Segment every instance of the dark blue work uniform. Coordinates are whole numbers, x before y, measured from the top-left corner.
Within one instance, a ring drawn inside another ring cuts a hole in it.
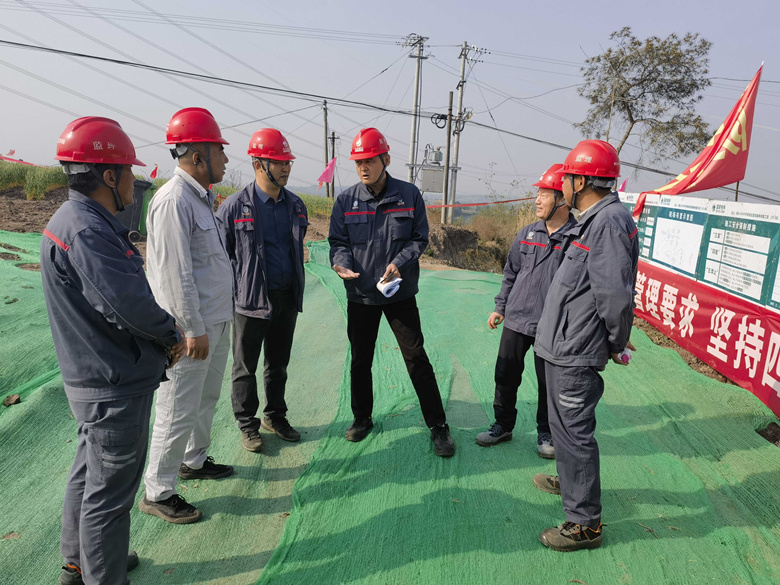
[[[604,197],[581,214],[578,222],[565,233],[564,258],[550,287],[538,328],[534,350],[546,362],[549,420],[556,451],[556,462],[566,520],[596,529],[601,523],[601,505],[599,451],[595,435],[595,408],[603,393],[604,385],[599,372],[605,369],[611,354],[621,352],[629,341],[634,312],[634,290],[638,260],[637,228],[631,215],[621,203],[616,192]]]
[[[232,406],[240,429],[245,432],[259,430],[260,422],[256,417],[259,407],[256,372],[260,354],[264,349],[265,416],[271,419],[286,418],[285,388],[297,314],[302,311],[305,278],[303,244],[308,225],[307,209],[302,199],[283,187],[276,202],[254,183],[227,198],[220,206],[216,214],[222,225],[228,254],[233,268],[236,313],[233,322]]]
[[[383,313],[396,337],[428,427],[445,424],[446,418],[433,370],[423,346],[424,341],[415,296],[418,291],[419,258],[428,246],[428,223],[422,195],[414,185],[388,176],[385,187],[378,197],[360,182],[340,194],[335,201],[331,217],[329,236],[331,264],[346,268],[360,274],[358,278],[344,281],[348,302],[348,335],[351,346],[351,385],[352,409],[355,417],[371,417],[373,405],[372,378],[371,369],[380,320]],[[399,290],[391,297],[387,298],[375,288],[390,263],[398,268],[402,280]]]
[[[495,380],[496,386],[493,406],[496,420],[504,431],[512,431],[515,425],[517,414],[516,406],[517,392],[522,380],[525,356],[529,348],[533,345],[547,292],[561,261],[563,233],[577,222],[570,213],[567,223],[552,234],[548,234],[545,221],[540,220],[524,228],[519,232],[510,249],[504,271],[501,289],[495,300],[495,311],[504,317],[503,328],[495,370]],[[535,367],[538,383],[537,434],[550,434],[547,412],[547,393],[543,360],[535,355]]]
[[[127,560],[131,508],[140,482],[145,461],[153,393],[164,376],[167,350],[181,340],[172,317],[157,305],[147,282],[140,253],[128,239],[128,229],[100,204],[72,189],[69,198],[51,218],[41,243],[41,276],[54,342],[66,394],[79,427],[76,457],[67,480],[62,523],[61,551],[67,563],[80,565],[85,582],[124,585],[127,581]]]

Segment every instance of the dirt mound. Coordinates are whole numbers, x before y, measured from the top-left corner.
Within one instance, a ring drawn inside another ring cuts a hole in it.
[[[27,201],[23,188],[19,187],[0,192],[0,230],[16,232],[42,232],[51,217],[68,197],[68,189],[63,187],[47,193],[43,200]]]

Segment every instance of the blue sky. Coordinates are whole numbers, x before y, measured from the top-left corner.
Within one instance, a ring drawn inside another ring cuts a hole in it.
[[[408,110],[412,105],[414,62],[399,42],[411,32],[429,37],[423,69],[422,110],[446,112],[448,92],[456,89],[461,42],[488,50],[471,69],[463,105],[474,110],[474,121],[571,147],[583,138],[571,124],[584,118],[588,105],[576,92],[583,60],[608,48],[610,32],[629,25],[639,37],[697,32],[712,42],[709,75],[746,81],[715,80],[697,109],[715,131],[762,62],[766,62],[755,115],[750,157],[743,190],[780,200],[780,187],[775,177],[780,133],[780,82],[780,56],[776,30],[780,10],[773,1],[647,2],[452,2],[250,2],[58,0],[0,0],[0,39],[35,44],[189,71],[204,71],[220,77]],[[286,135],[297,158],[290,185],[311,185],[324,168],[322,110],[318,103],[198,81],[177,81],[153,72],[0,46],[0,155],[16,148],[17,156],[41,164],[51,164],[57,137],[74,115],[101,115],[117,119],[134,138],[140,159],[169,176],[174,162],[161,144],[168,119],[178,107],[199,106],[210,109],[225,129],[230,165],[248,181],[250,167],[246,149],[252,131],[264,126],[276,126]],[[545,169],[565,156],[563,151],[470,125],[462,135],[458,192],[472,194],[494,192],[510,197],[522,196]],[[374,125],[387,134],[393,157],[390,172],[405,178],[411,122],[410,117],[330,104],[330,128],[339,135],[337,181],[345,186],[357,180],[347,156],[353,136],[361,126]],[[423,145],[443,146],[447,137],[425,117],[420,122],[420,159]],[[635,175],[626,168],[630,191],[662,186],[665,177],[644,173]],[[665,162],[670,176],[682,171],[690,160]],[[627,145],[621,157],[634,162],[640,151]]]

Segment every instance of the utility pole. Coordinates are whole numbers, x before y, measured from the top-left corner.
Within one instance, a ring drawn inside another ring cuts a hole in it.
[[[326,168],[329,161],[328,154],[328,130],[327,107],[327,101],[323,101],[324,125],[324,149],[325,157],[324,155],[325,163]],[[330,188],[330,184],[326,182],[326,198],[331,197]]]
[[[451,195],[449,198],[452,205],[454,204],[456,197],[457,174],[459,157],[460,135],[465,125],[465,113],[463,109],[463,97],[466,80],[466,63],[469,52],[473,50],[478,53],[485,51],[469,45],[465,40],[460,53],[461,62],[460,79],[458,86],[458,106],[457,115],[454,132],[455,136],[454,147],[454,158],[452,164],[452,182],[450,191]],[[453,214],[452,208],[448,208],[448,223],[451,223]]]
[[[453,94],[452,90],[449,93],[449,102],[446,128],[447,134],[445,154],[445,164],[444,169],[442,197],[443,205],[448,205],[448,188],[450,169],[451,131],[452,121]],[[442,207],[441,223],[445,225],[447,218],[447,207]]]
[[[333,131],[330,138],[331,144],[331,156],[329,162],[335,158],[335,144],[336,138],[335,131]],[[335,199],[335,168],[334,170],[334,178],[331,183],[331,197]]]
[[[412,33],[404,41],[403,46],[416,47],[416,54],[410,54],[409,57],[417,60],[415,76],[415,84],[410,144],[408,182],[414,183],[415,170],[417,146],[418,139],[417,132],[419,113],[420,83],[422,61],[428,57],[423,56],[424,44],[429,38]]]

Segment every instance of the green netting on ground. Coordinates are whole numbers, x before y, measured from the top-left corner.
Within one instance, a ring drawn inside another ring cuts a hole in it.
[[[227,377],[215,420],[212,455],[236,466],[236,476],[215,482],[182,481],[185,496],[204,511],[204,522],[178,527],[133,510],[131,543],[143,560],[130,579],[136,584],[188,584],[311,583],[568,583],[575,579],[585,583],[775,583],[780,581],[780,451],[753,432],[775,418],[749,393],[696,374],[672,351],[654,346],[640,330],[632,334],[639,351],[629,368],[608,367],[605,396],[598,410],[606,544],[596,551],[562,554],[547,550],[537,541],[538,531],[563,520],[559,499],[532,488],[531,477],[538,472],[553,472],[554,465],[535,456],[535,382],[531,360],[519,394],[519,418],[513,441],[487,450],[474,445],[474,437],[492,421],[493,371],[500,333],[485,326],[501,276],[461,271],[423,272],[419,301],[428,352],[437,374],[457,449],[452,460],[436,458],[393,335],[383,322],[374,367],[376,428],[362,444],[347,443],[342,433],[350,421],[343,284],[328,267],[326,244],[313,244],[307,272],[305,311],[298,319],[287,395],[291,422],[304,433],[304,442],[290,445],[264,432],[265,452],[259,455],[242,450],[230,409]],[[21,404],[4,410],[0,425],[0,583],[38,584],[56,582],[62,493],[75,446],[76,429],[58,377],[44,383],[34,379],[50,371],[39,364],[55,363],[37,273],[29,273],[32,289],[18,287],[20,302],[0,306],[0,329],[6,331],[10,307],[30,305],[29,324],[42,328],[24,352],[17,350],[25,329],[20,324],[9,340],[3,332],[0,369],[5,390],[31,385]],[[20,269],[1,263],[2,297]],[[0,236],[0,240],[35,253],[40,235],[24,246]]]
[[[419,300],[427,348],[439,379],[457,449],[455,457],[446,461],[435,457],[395,341],[386,325],[381,330],[375,365],[375,430],[363,443],[351,444],[340,437],[350,417],[347,382],[343,381],[337,419],[293,489],[294,508],[279,546],[258,582],[276,585],[308,583],[567,583],[574,579],[587,583],[774,583],[780,579],[780,504],[777,487],[780,481],[780,451],[753,432],[773,419],[772,414],[747,392],[712,381],[690,370],[676,353],[656,347],[638,330],[633,334],[639,351],[629,368],[610,367],[605,375],[606,392],[598,411],[606,545],[598,551],[563,554],[544,549],[537,540],[538,531],[563,520],[559,498],[532,488],[531,477],[538,472],[554,472],[554,465],[535,456],[535,378],[530,366],[519,395],[520,415],[513,442],[488,449],[475,446],[474,438],[492,420],[493,368],[500,332],[489,332],[485,323],[501,278],[497,275],[449,271],[423,273]],[[344,296],[342,283],[325,267],[313,271],[339,299]],[[312,259],[327,264],[325,245],[312,245]]]
[[[41,235],[0,231],[0,398],[10,394],[20,394],[23,398],[38,387],[55,378],[59,374],[45,305],[43,299],[40,272],[19,268],[25,265],[38,264]],[[0,416],[4,415],[5,408],[0,408]]]

